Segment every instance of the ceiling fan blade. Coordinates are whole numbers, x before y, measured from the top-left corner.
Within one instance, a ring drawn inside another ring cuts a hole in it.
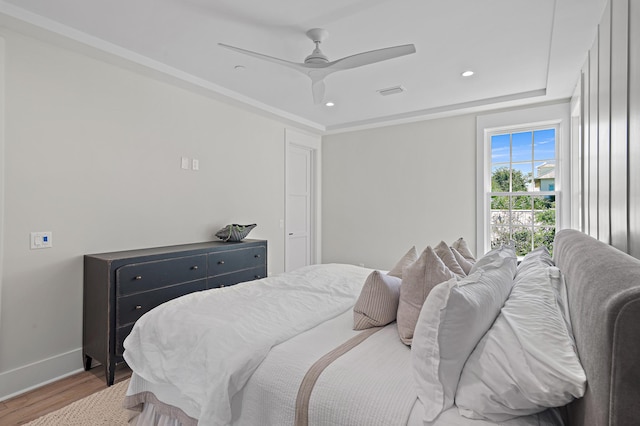
[[[323,80],[321,79],[315,80],[317,79],[312,79],[312,89],[314,104],[319,105],[317,104],[321,104],[324,98],[325,89],[325,85]]]
[[[416,52],[415,46],[411,44],[380,49],[357,54],[340,59],[329,63],[326,67],[336,71],[354,68],[387,60],[406,55],[412,54]]]
[[[289,67],[301,72],[307,73],[307,68],[302,64],[296,63],[273,57],[255,52],[232,46],[221,43],[218,43],[218,45],[231,50],[271,62]]]
[[[297,63],[281,59],[255,52],[222,43],[217,43],[222,47],[250,56],[288,67],[305,74],[312,79],[312,91],[314,103],[319,105],[323,102],[325,91],[324,77],[334,72],[358,67],[379,62],[414,53],[416,52],[415,46],[411,44],[397,46],[370,51],[350,56],[331,62],[319,62]]]

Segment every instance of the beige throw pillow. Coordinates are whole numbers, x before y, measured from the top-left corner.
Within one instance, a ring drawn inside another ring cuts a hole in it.
[[[400,278],[384,274],[378,271],[374,271],[368,276],[362,289],[359,297],[354,307],[354,330],[360,330],[387,325],[395,320],[398,308],[400,288],[402,280]]]
[[[461,267],[465,273],[465,275],[468,275],[472,267],[475,262],[471,262],[471,261],[463,257],[461,253],[454,248],[452,247],[450,248],[456,260]]]
[[[410,265],[418,259],[417,251],[414,245],[409,250],[397,263],[388,273],[388,275],[394,276],[402,279],[402,273],[404,268]]]
[[[402,341],[407,345],[411,345],[414,331],[423,304],[432,288],[441,283],[456,277],[438,256],[432,248],[428,246],[414,263],[404,269],[402,284],[400,288],[400,297],[397,314],[397,322],[399,334]]]
[[[462,237],[459,238],[450,246],[456,249],[463,257],[473,263],[474,262],[476,261],[475,257],[474,257],[469,248],[467,243]]]
[[[434,249],[436,253],[448,268],[455,274],[462,277],[466,276],[467,274],[463,269],[456,259],[453,252],[445,242],[441,241]]]

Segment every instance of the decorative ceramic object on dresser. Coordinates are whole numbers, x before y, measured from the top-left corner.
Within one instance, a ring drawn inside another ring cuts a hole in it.
[[[224,227],[216,232],[215,236],[226,242],[236,242],[241,241],[246,238],[250,231],[255,228],[257,224],[242,225],[236,224],[229,224]]]
[[[88,255],[84,255],[83,358],[85,370],[91,369],[92,359],[104,365],[107,385],[113,385],[115,364],[122,361],[123,343],[138,318],[161,303],[192,292],[232,285],[242,282],[262,278],[267,275],[267,240],[244,240],[240,242],[225,242],[219,241]]]

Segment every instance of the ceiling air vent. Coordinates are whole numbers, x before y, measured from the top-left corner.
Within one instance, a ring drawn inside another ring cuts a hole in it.
[[[391,87],[377,90],[377,91],[380,95],[385,96],[397,94],[401,93],[405,91],[405,88],[399,85],[397,86]]]

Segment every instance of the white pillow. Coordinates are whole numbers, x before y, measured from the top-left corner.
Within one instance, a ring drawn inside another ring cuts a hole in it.
[[[554,263],[550,254],[548,250],[545,246],[541,246],[526,254],[518,266],[517,273],[525,270],[529,267],[533,265],[537,265],[554,266]]]
[[[567,293],[563,276],[560,270],[556,267],[548,250],[545,246],[540,246],[526,255],[518,266],[516,273],[516,280],[518,275],[526,272],[529,268],[537,266],[551,267],[549,271],[552,287],[556,295],[557,301],[568,329],[571,337],[573,340],[573,332],[569,314]]]
[[[569,310],[568,297],[564,276],[558,267],[552,266],[548,268],[552,287],[556,296],[557,302],[571,338],[575,344]]]
[[[480,342],[469,358],[462,372],[456,395],[456,403],[462,416],[477,419],[484,418],[500,422],[516,417],[540,412],[550,407],[562,406],[585,393],[586,377],[574,348],[573,341],[562,314],[553,282],[558,271],[539,262],[528,266],[524,272],[518,271],[512,292],[496,321]]]
[[[354,330],[361,330],[369,328],[383,326],[395,321],[398,307],[401,279],[397,277],[385,274],[378,271],[373,271],[367,278],[362,289],[359,297],[354,307]]]
[[[454,278],[435,287],[429,294],[423,306],[414,332],[412,350],[412,362],[417,388],[417,394],[425,409],[424,420],[430,422],[437,418],[441,412],[452,406],[460,374],[467,359],[478,342],[491,326],[501,309],[511,290],[517,262],[514,247],[506,246],[490,252],[477,262],[485,265],[485,269],[477,269],[470,275],[459,280]]]
[[[550,267],[549,272],[552,287],[556,295],[557,301],[571,337],[573,340],[573,332],[569,314],[567,292],[562,273],[555,265],[549,252],[546,246],[540,246],[526,255],[518,266],[516,273],[516,280],[518,275],[524,273],[531,267],[538,266]]]
[[[487,270],[488,269],[501,268],[506,258],[512,260],[515,255],[515,244],[509,244],[507,245],[502,245],[493,249],[488,252],[474,263],[468,274],[472,274],[479,269]],[[516,263],[517,265],[517,258]]]

